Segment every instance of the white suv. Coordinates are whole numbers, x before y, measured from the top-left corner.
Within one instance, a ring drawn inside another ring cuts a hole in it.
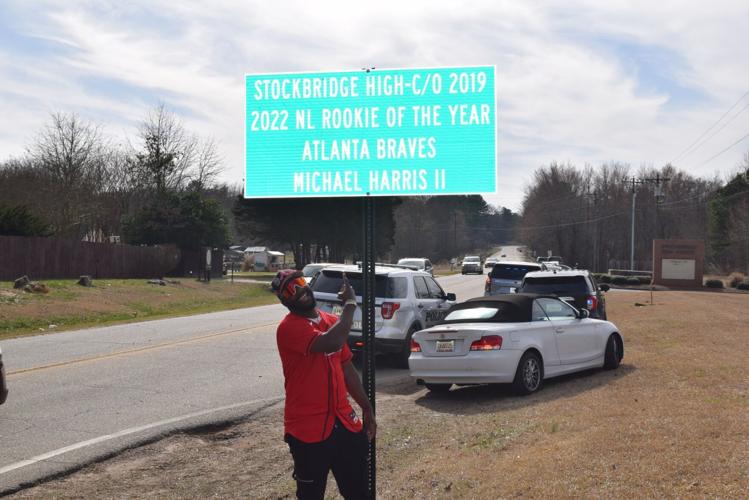
[[[430,327],[443,319],[456,300],[455,294],[445,292],[428,272],[385,266],[375,266],[375,352],[393,354],[401,367],[407,368],[411,338],[414,332]],[[363,350],[361,302],[363,290],[362,270],[356,265],[337,265],[322,269],[311,285],[320,310],[339,315],[343,306],[337,296],[342,284],[342,273],[345,273],[356,294],[359,305],[355,313],[353,324],[349,338],[349,346],[354,352]]]

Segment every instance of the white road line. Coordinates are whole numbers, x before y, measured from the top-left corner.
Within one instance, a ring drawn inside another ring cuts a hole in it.
[[[125,429],[115,433],[101,436],[95,438],[80,442],[21,461],[0,468],[0,475],[61,455],[65,453],[132,434],[188,419],[203,416],[215,412],[234,409],[240,407],[262,403],[277,402],[282,400],[282,397],[276,397],[238,403],[218,408],[193,413],[159,421],[141,426]]]

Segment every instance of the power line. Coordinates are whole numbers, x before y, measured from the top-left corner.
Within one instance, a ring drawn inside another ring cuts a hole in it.
[[[716,158],[729,150],[744,140],[749,137],[749,134],[746,134],[735,142],[733,143],[729,146],[698,165],[696,166],[702,166]]]
[[[733,108],[737,106],[748,94],[749,96],[749,89],[714,123],[709,127],[694,141],[686,148],[669,162],[669,163],[673,164],[676,160],[683,156],[686,152],[693,148],[700,140],[722,121],[724,117],[730,113]]]
[[[749,108],[749,102],[744,107],[739,110],[739,112],[734,115],[728,120],[724,122],[722,126],[707,137],[699,144],[693,149],[692,154],[703,145],[707,143],[711,139],[724,129],[728,125],[742,113]]]

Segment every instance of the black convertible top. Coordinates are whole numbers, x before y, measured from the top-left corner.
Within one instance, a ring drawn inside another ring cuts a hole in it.
[[[471,322],[530,322],[532,319],[532,307],[534,299],[541,298],[553,298],[559,300],[558,297],[543,294],[523,293],[514,293],[512,294],[503,294],[469,299],[452,307],[449,312],[451,312],[463,309],[469,309],[481,307],[486,307],[497,308],[498,312],[494,316],[490,318],[479,320],[469,320]],[[450,324],[462,322],[466,322],[467,320],[444,320],[439,324]]]

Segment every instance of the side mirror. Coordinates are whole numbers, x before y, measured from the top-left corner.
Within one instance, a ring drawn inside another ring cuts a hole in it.
[[[584,309],[579,310],[578,320],[579,319],[584,319],[589,317],[590,315],[590,313],[588,309],[582,308]]]
[[[603,284],[599,285],[599,290],[605,292],[606,292],[610,290],[610,286],[607,284]]]
[[[447,293],[445,297],[447,301],[457,301],[455,293]]]

